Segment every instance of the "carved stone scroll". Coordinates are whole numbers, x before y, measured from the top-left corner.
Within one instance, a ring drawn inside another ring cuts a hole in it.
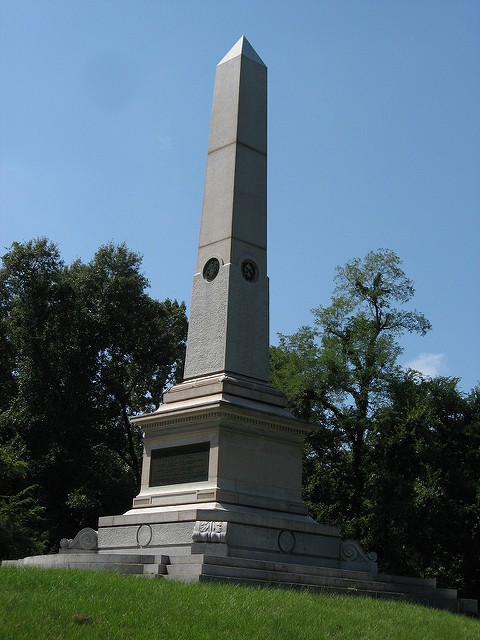
[[[192,536],[193,542],[226,543],[227,537],[227,522],[197,521],[195,524]]]
[[[76,535],[74,539],[69,539],[63,538],[60,542],[60,549],[66,551],[73,550],[96,551],[98,544],[98,536],[96,531],[90,528],[84,528]]]
[[[365,553],[362,549],[359,544],[352,540],[347,540],[340,543],[340,556],[342,560],[349,562],[377,562],[377,554],[374,552]]]

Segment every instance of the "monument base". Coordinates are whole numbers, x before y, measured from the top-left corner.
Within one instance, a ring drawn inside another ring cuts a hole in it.
[[[147,553],[171,555],[189,555],[197,553],[220,554],[230,557],[310,564],[340,569],[354,569],[377,572],[376,554],[365,555],[355,543],[341,543],[338,528],[319,524],[309,517],[301,496],[303,438],[312,428],[310,424],[295,419],[287,409],[285,395],[260,381],[221,373],[184,382],[168,390],[158,411],[131,419],[144,431],[144,452],[141,490],[133,502],[133,508],[122,516],[103,517],[99,519],[98,549],[107,552],[125,552],[143,550]]]
[[[245,585],[305,589],[316,592],[399,600],[471,615],[478,615],[477,600],[458,598],[456,590],[437,588],[435,580],[377,574],[375,556],[365,554],[354,541],[341,542],[336,528],[318,524],[306,517],[283,517],[272,512],[263,514],[233,509],[217,503],[200,508],[136,512],[101,518],[98,533],[90,529],[83,530],[72,540],[62,540],[60,553],[1,562],[3,567],[7,565],[111,571],[188,582],[233,582]]]
[[[377,572],[376,553],[365,554],[354,541],[341,542],[338,528],[319,524],[309,517],[263,510],[253,510],[235,505],[212,503],[199,507],[195,505],[162,510],[134,509],[121,516],[103,517],[99,519],[98,548],[100,552],[129,552],[166,555],[192,555],[197,554],[220,555],[232,558],[246,558],[277,562],[287,562],[302,565],[313,565],[341,569],[367,571],[373,573]]]
[[[474,615],[479,611],[477,601],[458,598],[455,590],[437,588],[434,580],[378,575],[375,553],[365,553],[354,540],[341,541],[338,528],[319,524],[307,515],[301,496],[302,438],[312,427],[293,418],[286,408],[284,395],[266,385],[232,376],[221,374],[180,384],[166,393],[165,403],[156,412],[135,418],[145,432],[142,486],[131,510],[122,515],[100,517],[98,531],[84,529],[72,540],[62,539],[60,553],[2,562],[8,565],[114,571],[182,581],[230,581],[247,585],[310,589],[315,591],[402,600]]]

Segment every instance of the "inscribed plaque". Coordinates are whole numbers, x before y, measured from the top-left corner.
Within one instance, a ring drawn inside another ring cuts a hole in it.
[[[208,480],[209,452],[210,444],[206,442],[169,448],[152,450],[151,457],[149,485],[154,486],[199,482]]]

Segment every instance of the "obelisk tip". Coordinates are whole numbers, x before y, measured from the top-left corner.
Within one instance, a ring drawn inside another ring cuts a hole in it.
[[[242,55],[249,58],[262,65],[266,66],[248,41],[245,36],[241,36],[241,37],[237,42],[218,64],[217,66],[226,62],[238,56]]]

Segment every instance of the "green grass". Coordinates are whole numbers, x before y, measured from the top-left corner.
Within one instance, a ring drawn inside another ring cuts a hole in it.
[[[31,639],[36,640],[104,639],[113,640],[211,639],[220,640],[320,640],[324,639],[353,640],[387,640],[391,639],[420,640],[480,640],[480,620],[404,603],[270,589],[258,589],[229,584],[185,584],[116,574],[69,570],[46,570],[31,568],[1,567],[0,572],[0,638],[11,640]]]

